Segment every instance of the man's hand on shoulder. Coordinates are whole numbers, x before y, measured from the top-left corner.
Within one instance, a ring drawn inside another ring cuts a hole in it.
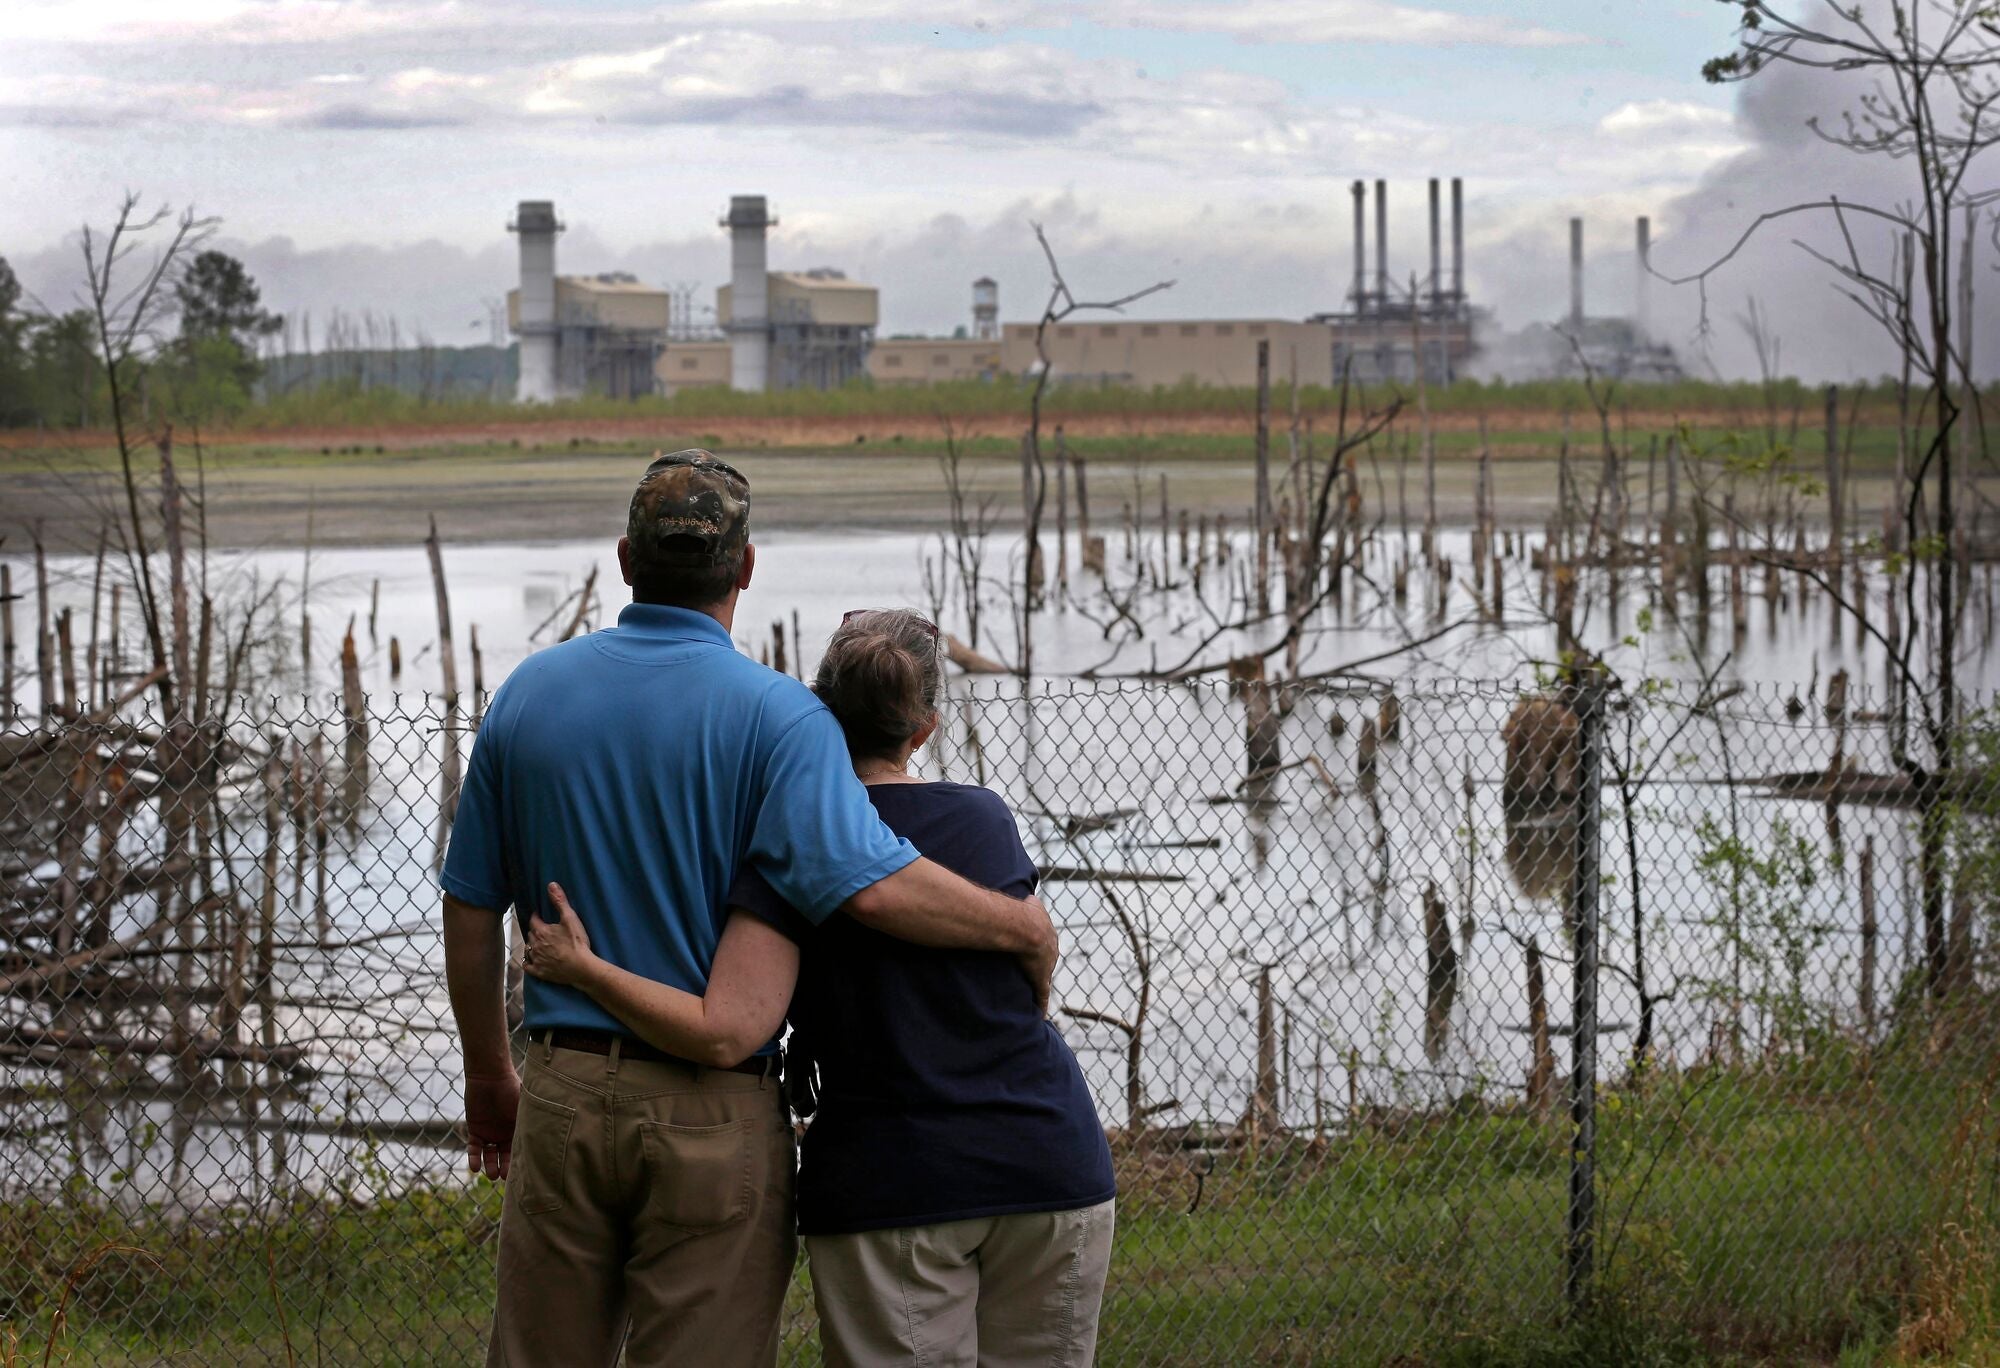
[[[490,1180],[501,1181],[509,1175],[512,1142],[520,1098],[520,1079],[510,1067],[504,1075],[478,1077],[468,1074],[464,1086],[469,1171],[476,1175],[482,1173]]]

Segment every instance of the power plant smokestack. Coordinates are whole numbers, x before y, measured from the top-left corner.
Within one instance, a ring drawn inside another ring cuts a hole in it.
[[[519,358],[516,398],[519,402],[548,403],[556,398],[557,368],[557,330],[555,300],[555,238],[564,226],[557,220],[552,201],[519,201],[514,222],[507,227],[519,237],[519,277],[517,323]]]
[[[1432,177],[1428,183],[1430,270],[1428,287],[1431,306],[1436,309],[1443,286],[1441,252],[1440,180]]]
[[[1570,221],[1570,298],[1569,323],[1573,330],[1581,327],[1584,317],[1584,227],[1582,217],[1573,217]]]
[[[1366,182],[1357,178],[1352,184],[1353,212],[1353,290],[1354,310],[1357,315],[1366,314]]]
[[[771,339],[768,298],[766,230],[778,222],[768,214],[766,197],[759,195],[732,196],[729,213],[720,225],[730,229],[732,265],[729,332],[731,343],[732,389],[743,392],[764,392],[768,386]]]
[[[1463,270],[1463,202],[1461,178],[1454,177],[1451,181],[1452,291],[1454,306],[1462,308],[1465,300],[1465,288]]]
[[[1649,300],[1650,248],[1650,221],[1648,216],[1639,216],[1636,221],[1636,249],[1637,253],[1635,315],[1636,328],[1642,340],[1650,334]]]
[[[1385,310],[1389,299],[1389,279],[1387,255],[1387,210],[1386,181],[1378,178],[1375,182],[1376,255],[1376,277],[1379,306]]]

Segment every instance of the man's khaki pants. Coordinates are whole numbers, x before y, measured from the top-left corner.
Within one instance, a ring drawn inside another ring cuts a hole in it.
[[[794,1141],[777,1080],[674,1063],[625,1059],[530,1045],[500,1230],[498,1300],[487,1362],[507,1368],[594,1368],[615,1363],[622,1345],[626,1364],[767,1368],[776,1362],[781,1308],[794,1263]]]
[[[806,1239],[822,1343],[829,1368],[886,1368],[890,1365],[920,1365],[924,1368],[1082,1368],[1093,1360],[1112,1244],[1114,1202],[1077,1210],[1009,1215]]]

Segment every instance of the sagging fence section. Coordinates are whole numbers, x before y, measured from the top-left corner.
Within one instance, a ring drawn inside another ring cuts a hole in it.
[[[1952,1240],[1993,1238],[1980,1175],[1994,1160],[1995,924],[2000,906],[2000,726],[1970,701],[1952,754],[1932,755],[1899,713],[1848,691],[1500,684],[1276,685],[1246,666],[1224,685],[979,684],[954,694],[927,772],[996,788],[1014,805],[1066,944],[1054,1006],[1116,1144],[1122,1212],[1101,1356],[1108,1363],[1376,1362],[1612,1314],[1715,1345],[1842,1342],[1915,1324],[1960,1291]],[[477,1362],[489,1307],[497,1195],[459,1175],[457,1062],[442,982],[435,877],[461,754],[478,719],[435,699],[346,697],[158,717],[137,698],[61,724],[0,731],[0,1314],[32,1352],[55,1330],[90,1361]],[[813,1362],[809,1301],[796,1297],[786,1353]]]

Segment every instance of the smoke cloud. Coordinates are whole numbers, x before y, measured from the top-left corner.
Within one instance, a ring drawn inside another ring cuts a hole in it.
[[[1915,168],[1908,160],[1862,155],[1831,144],[1810,129],[1809,119],[1838,130],[1843,112],[1854,110],[1869,85],[1853,75],[1778,65],[1739,86],[1738,125],[1751,145],[1701,176],[1694,188],[1667,204],[1655,229],[1654,266],[1665,275],[1690,275],[1719,260],[1759,217],[1801,203],[1837,198],[1848,204],[1906,211],[1919,197]],[[1843,259],[1847,250],[1834,215],[1819,211],[1765,223],[1736,257],[1715,270],[1708,283],[1709,358],[1724,374],[1741,375],[1754,371],[1752,348],[1737,321],[1754,297],[1780,342],[1782,369],[1815,380],[1871,379],[1894,373],[1901,364],[1894,343],[1847,297],[1837,274],[1806,249]],[[2000,312],[1982,295],[1994,278],[1997,262],[1987,224],[1981,223],[1973,241],[1973,361],[1980,376],[2000,375]],[[1697,287],[1656,285],[1653,296],[1665,305],[1663,338],[1691,351],[1699,348]],[[1896,230],[1860,215],[1847,220],[1866,268],[1888,277]],[[1967,193],[1993,188],[2000,163],[1976,163]],[[1952,225],[1954,256],[1964,247],[1965,222]]]

